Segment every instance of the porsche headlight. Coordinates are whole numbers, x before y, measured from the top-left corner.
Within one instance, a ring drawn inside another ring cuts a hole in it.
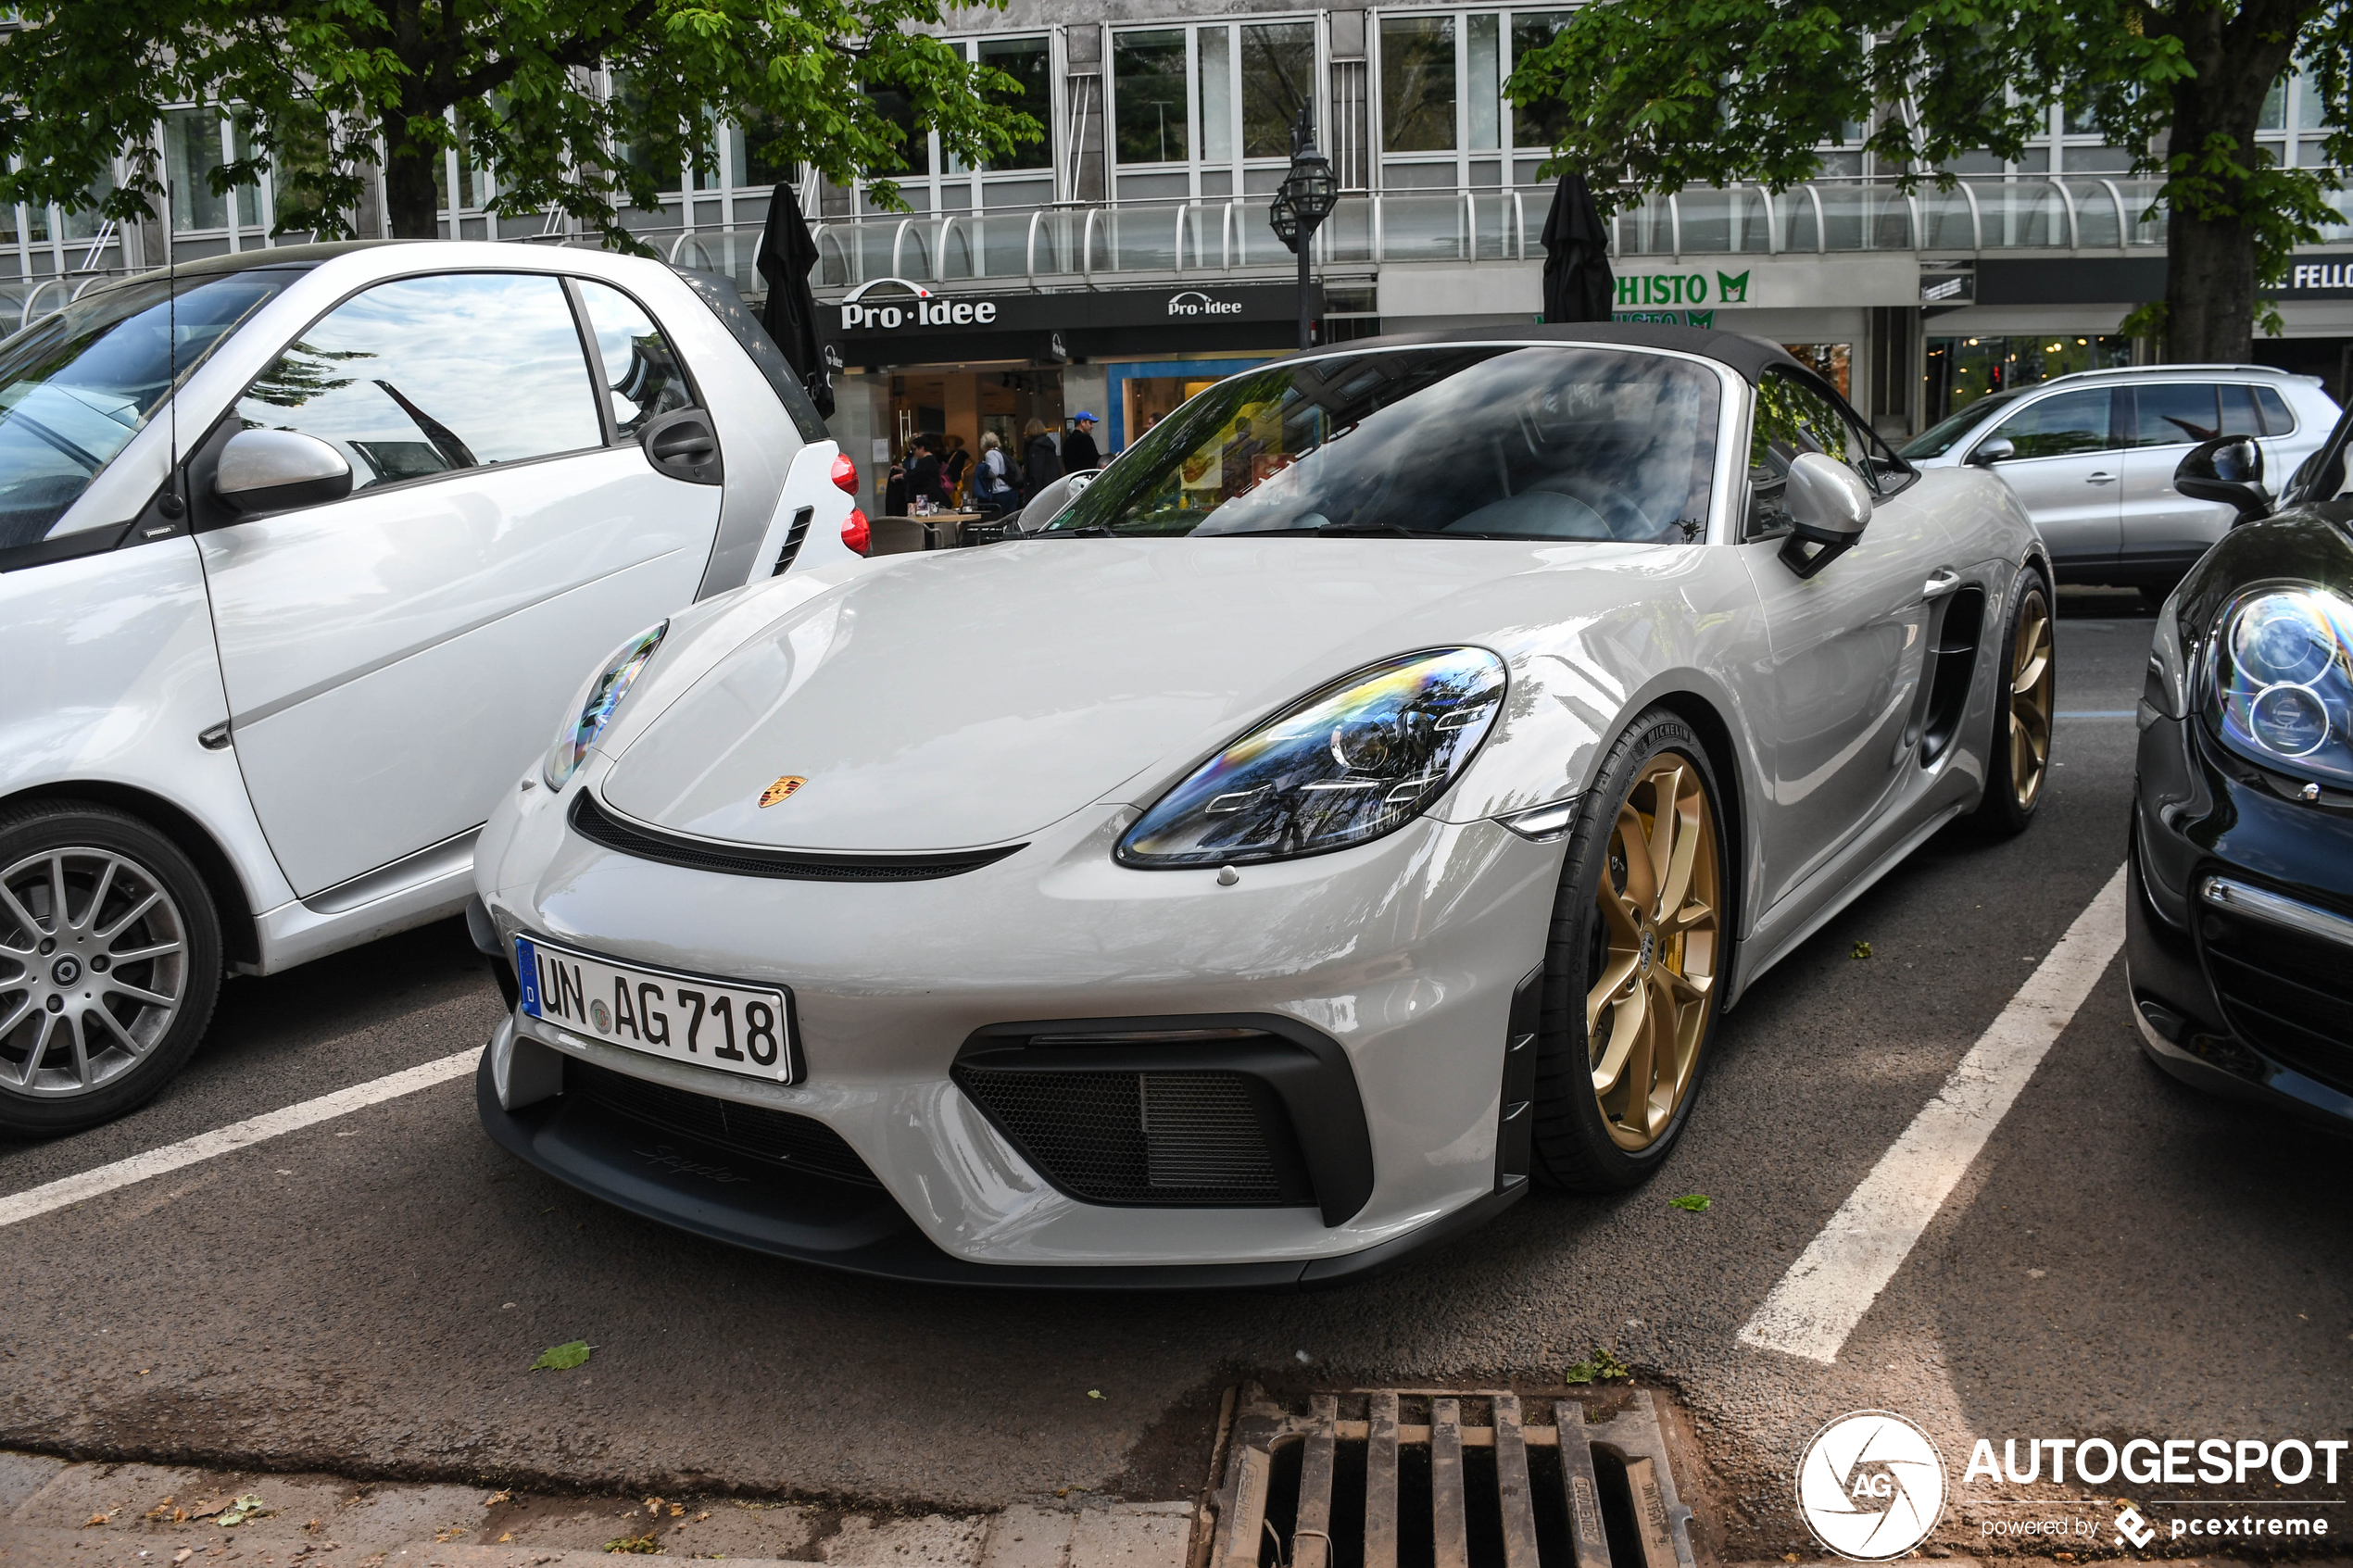
[[[635,681],[661,643],[669,625],[666,620],[626,642],[608,659],[579,692],[546,760],[542,774],[550,789],[561,789],[619,709]]]
[[[2222,739],[2233,750],[2271,770],[2342,785],[2353,784],[2353,603],[2326,589],[2309,584],[2271,584],[2243,595],[2225,610],[2212,653],[2210,708]]]
[[[1115,856],[1124,864],[1144,869],[1264,862],[1344,848],[1392,832],[1426,809],[1474,755],[1499,713],[1506,678],[1502,659],[1483,649],[1465,647],[1418,652],[1382,661],[1321,689],[1231,744],[1161,798],[1122,839]]]

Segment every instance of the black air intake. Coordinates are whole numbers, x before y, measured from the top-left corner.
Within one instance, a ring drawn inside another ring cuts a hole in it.
[[[566,1092],[609,1112],[722,1149],[838,1181],[879,1188],[880,1184],[852,1148],[832,1128],[810,1117],[686,1092],[573,1058],[566,1060]]]
[[[1252,1014],[1056,1021],[989,1026],[967,1040],[950,1069],[953,1081],[1034,1169],[1060,1191],[1084,1202],[1129,1207],[1316,1207],[1327,1226],[1340,1224],[1363,1209],[1374,1185],[1370,1141],[1352,1067],[1338,1043],[1293,1019]]]

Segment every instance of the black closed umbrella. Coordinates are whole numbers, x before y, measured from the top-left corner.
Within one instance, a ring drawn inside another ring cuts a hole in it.
[[[817,330],[817,307],[807,278],[819,257],[791,184],[780,182],[773,192],[766,221],[755,256],[755,268],[766,285],[763,324],[810,393],[822,418],[834,413],[834,397]]]
[[[1572,173],[1562,176],[1540,238],[1547,252],[1542,273],[1543,319],[1546,324],[1611,320],[1615,305],[1615,282],[1606,257],[1608,232],[1582,175]]]

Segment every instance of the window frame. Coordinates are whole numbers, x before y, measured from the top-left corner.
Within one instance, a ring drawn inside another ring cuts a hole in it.
[[[1332,154],[1329,131],[1332,57],[1328,11],[1286,11],[1105,25],[1101,70],[1105,143],[1103,157],[1108,198],[1118,205],[1180,198],[1121,194],[1118,184],[1124,180],[1186,178],[1185,202],[1244,200],[1269,195],[1274,181],[1263,192],[1251,189],[1252,176],[1288,169],[1290,155],[1246,156],[1242,41],[1237,30],[1246,27],[1290,24],[1309,26],[1313,51],[1311,119],[1319,149]],[[1117,154],[1118,84],[1115,65],[1117,40],[1126,33],[1180,31],[1185,39],[1184,78],[1189,126],[1181,157],[1162,161],[1123,163]],[[1226,30],[1227,157],[1209,157],[1202,91],[1202,35],[1209,30]],[[1227,184],[1224,193],[1205,189],[1213,178]]]
[[[1969,453],[1959,460],[1963,467],[1974,461],[1979,446],[1998,436],[2010,420],[2044,403],[2066,396],[2104,393],[2108,399],[2107,445],[2080,452],[2013,458],[2017,461],[2050,460],[2061,458],[2082,458],[2108,452],[2121,453],[2132,445],[2129,438],[2133,416],[2125,395],[2131,388],[2113,384],[2106,387],[2054,387],[2041,395],[2025,396],[1970,441]]]
[[[1732,524],[1733,542],[1744,544],[1787,537],[1788,526],[1756,527],[1756,487],[1748,456],[1755,444],[1757,408],[1766,376],[1781,375],[1820,396],[1844,423],[1868,456],[1859,473],[1871,495],[1874,508],[1901,494],[1919,478],[1920,470],[1895,452],[1826,379],[1805,365],[1774,363],[1765,366],[1756,383],[1749,384],[1743,422],[1731,458],[1738,466],[1741,492]],[[1836,459],[1855,472],[1855,466],[1842,458]]]
[[[676,360],[692,401],[661,419],[691,410],[708,410],[691,364],[663,320],[633,291],[606,279],[568,272],[560,275],[587,368],[606,448],[638,445],[639,436],[621,433],[610,406],[611,388],[602,381],[605,370],[582,285],[593,283],[611,290],[636,307],[662,337]]]

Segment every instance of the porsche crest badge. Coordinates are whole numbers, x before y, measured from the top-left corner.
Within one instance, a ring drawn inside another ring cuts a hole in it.
[[[765,809],[786,799],[805,784],[807,781],[802,776],[787,775],[778,778],[764,789],[758,800],[759,808]]]

